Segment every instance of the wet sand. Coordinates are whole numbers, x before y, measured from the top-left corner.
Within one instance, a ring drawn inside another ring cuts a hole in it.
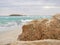
[[[0,33],[0,45],[2,45],[13,42],[16,40],[17,40],[18,35],[20,34],[21,30],[17,29],[13,30],[12,30]]]

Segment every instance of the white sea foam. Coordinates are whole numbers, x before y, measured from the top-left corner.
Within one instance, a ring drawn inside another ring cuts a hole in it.
[[[22,24],[23,25],[33,20],[31,19],[29,20],[21,20]]]
[[[19,27],[16,22],[9,22],[6,24],[0,25],[0,31],[4,31],[11,30],[18,28],[19,28]]]

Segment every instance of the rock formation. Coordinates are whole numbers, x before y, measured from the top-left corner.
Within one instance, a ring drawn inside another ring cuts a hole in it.
[[[29,40],[30,41],[30,40],[40,40],[42,35],[43,26],[44,26],[45,29],[46,26],[45,26],[45,23],[48,21],[48,19],[43,19],[41,21],[40,20],[34,20],[34,21],[32,21],[26,25],[23,25],[23,27],[22,27],[22,34],[21,35],[20,34],[18,38],[19,40],[24,40],[24,41]],[[42,25],[44,25],[42,26]],[[42,29],[42,30],[41,30]]]
[[[21,33],[18,37],[18,40],[29,41],[37,40],[48,39],[60,39],[60,15],[55,15],[50,19],[45,19],[35,20],[30,22],[25,25],[23,25],[22,30],[22,35]]]
[[[60,16],[60,15],[56,15],[52,17],[53,18],[49,20],[51,20],[49,23],[48,29],[51,35],[48,35],[51,36],[52,39],[60,39],[60,18],[59,20]]]

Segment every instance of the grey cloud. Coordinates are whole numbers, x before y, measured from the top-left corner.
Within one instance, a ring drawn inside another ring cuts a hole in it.
[[[60,4],[60,0],[0,0],[0,14],[2,15],[6,14],[4,15],[15,13],[21,14],[34,15],[41,15],[39,14],[43,15],[46,15],[58,13],[60,12]],[[55,8],[55,7],[59,7],[59,8]],[[42,8],[45,7],[47,8]]]

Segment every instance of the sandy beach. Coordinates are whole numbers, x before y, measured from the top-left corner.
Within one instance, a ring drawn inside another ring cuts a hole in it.
[[[7,31],[0,33],[0,45],[4,45],[8,43],[10,43],[16,40],[17,40],[18,35],[20,34],[21,30],[17,28],[18,29],[15,29]]]

